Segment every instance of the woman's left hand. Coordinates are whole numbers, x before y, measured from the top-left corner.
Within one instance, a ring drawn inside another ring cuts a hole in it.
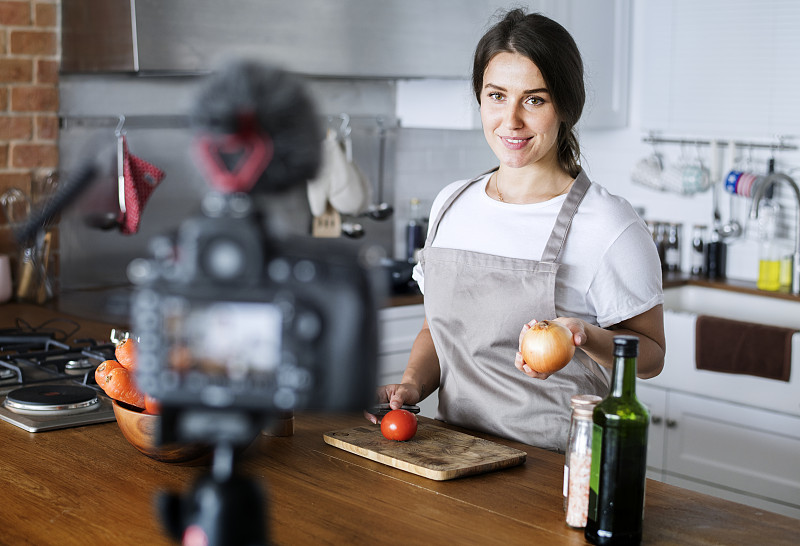
[[[532,370],[525,362],[522,356],[521,350],[522,340],[526,333],[532,326],[538,322],[537,320],[532,320],[523,326],[519,336],[519,341],[518,350],[515,356],[515,367],[522,372],[531,378],[545,380],[553,373],[543,373]],[[576,318],[564,317],[554,319],[568,328],[573,333],[573,344],[577,347],[583,344],[587,338],[582,320]]]

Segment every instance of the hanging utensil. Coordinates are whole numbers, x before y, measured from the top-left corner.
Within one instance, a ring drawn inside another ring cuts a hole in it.
[[[87,226],[105,231],[119,228],[126,211],[125,199],[124,152],[124,138],[127,132],[123,129],[126,119],[121,113],[114,132],[115,136],[114,146],[103,146],[102,157],[98,161],[101,167],[97,173],[98,180],[94,179],[94,172],[91,179],[86,181],[88,185],[86,195],[80,200],[88,210],[83,211],[83,219]]]
[[[732,193],[729,197],[729,207],[728,209],[729,217],[728,222],[720,226],[719,233],[723,239],[735,239],[741,236],[743,230],[741,224],[734,217],[734,209],[735,205]],[[731,166],[732,171],[735,167],[736,142],[733,139],[729,141],[728,149]]]
[[[57,190],[59,177],[57,171],[50,169],[40,169],[34,175],[32,179],[31,190],[31,201],[32,205],[42,206],[41,204],[50,200],[55,194]]]
[[[721,216],[719,208],[719,195],[721,179],[719,169],[718,144],[717,140],[712,139],[710,142],[710,154],[711,158],[710,175],[712,190],[713,220],[713,227],[718,230],[721,223]]]
[[[363,237],[365,233],[362,225],[358,223],[348,222],[343,222],[341,225],[341,233],[346,236],[355,239]]]
[[[22,225],[29,217],[31,209],[31,204],[30,200],[26,194],[17,188],[10,188],[0,196],[0,200],[7,222],[12,229],[15,229]]]
[[[126,133],[123,129],[125,121],[125,115],[120,115],[118,124],[115,130],[115,135],[117,139],[117,193],[120,213],[117,222],[119,223],[126,213],[125,186],[124,158],[125,154],[124,145],[124,137]]]
[[[384,177],[385,165],[386,143],[386,135],[387,131],[382,118],[378,118],[377,122],[379,127],[379,143],[377,197],[377,202],[368,206],[367,210],[360,215],[380,221],[389,218],[394,212],[393,207],[384,201]]]
[[[365,209],[369,201],[369,194],[368,183],[353,160],[350,116],[346,114],[339,114],[342,121],[338,134],[334,140],[327,139],[324,143],[325,150],[330,150],[325,155],[333,168],[329,169],[330,180],[327,197],[329,202],[336,210],[345,215],[357,215]]]

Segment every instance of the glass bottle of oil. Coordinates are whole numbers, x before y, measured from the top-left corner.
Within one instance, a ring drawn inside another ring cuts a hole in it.
[[[595,406],[593,413],[593,430],[588,513],[584,535],[591,544],[602,546],[637,545],[641,543],[642,536],[645,498],[646,464],[649,412],[637,399],[635,385],[639,338],[635,336],[620,335],[613,338],[614,366],[610,391],[607,397]]]

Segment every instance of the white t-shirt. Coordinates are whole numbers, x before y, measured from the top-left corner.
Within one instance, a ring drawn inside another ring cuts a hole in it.
[[[588,190],[574,218],[558,261],[562,264],[557,273],[555,298],[557,316],[576,317],[606,328],[640,314],[663,302],[661,267],[656,248],[646,225],[626,200],[611,194],[599,184],[593,183]],[[473,184],[457,198],[443,216],[432,246],[457,249],[538,261],[541,257],[566,194],[541,203],[520,205],[497,202],[485,193],[489,176]],[[433,224],[447,198],[467,180],[451,183],[439,193],[432,205],[429,227]],[[418,264],[414,269],[413,277],[424,294],[424,273]]]

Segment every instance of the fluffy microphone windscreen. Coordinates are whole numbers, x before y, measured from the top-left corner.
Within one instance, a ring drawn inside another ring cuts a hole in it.
[[[192,109],[193,124],[197,130],[221,136],[255,131],[272,141],[273,153],[271,160],[250,193],[274,193],[296,185],[303,185],[315,176],[321,161],[320,132],[315,108],[307,93],[300,77],[280,69],[250,60],[238,60],[229,63],[210,75],[201,87]]]

